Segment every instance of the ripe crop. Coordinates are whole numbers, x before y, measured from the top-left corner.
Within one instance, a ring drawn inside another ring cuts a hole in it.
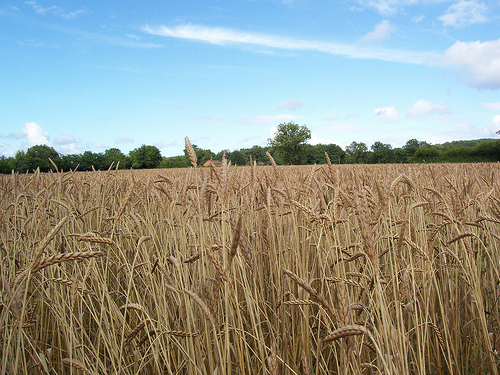
[[[0,336],[1,373],[170,374],[376,374],[457,374],[482,373],[497,374],[500,363],[500,178],[498,164],[333,166],[261,167],[232,167],[224,162],[222,167],[170,170],[73,172],[18,174],[0,177],[0,241],[1,267]]]

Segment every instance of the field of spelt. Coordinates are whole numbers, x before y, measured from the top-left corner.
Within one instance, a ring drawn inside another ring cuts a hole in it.
[[[1,374],[425,374],[499,374],[500,357],[500,164],[336,166],[270,167],[233,167],[224,162],[222,167],[173,170],[73,172],[14,174],[0,177],[0,338]]]

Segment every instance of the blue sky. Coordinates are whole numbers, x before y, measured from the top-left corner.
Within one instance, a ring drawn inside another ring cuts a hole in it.
[[[48,144],[61,153],[101,152],[114,146],[126,153],[143,144],[156,145],[164,156],[181,155],[184,147],[184,137],[188,135],[192,143],[215,152],[265,145],[279,123],[291,121],[308,126],[312,133],[311,143],[335,143],[343,147],[354,141],[370,145],[379,140],[398,148],[412,138],[433,143],[464,139],[495,138],[500,126],[500,1],[362,0],[320,1],[306,0],[161,1],[99,1],[13,0],[0,2],[0,154],[9,156],[36,144]]]

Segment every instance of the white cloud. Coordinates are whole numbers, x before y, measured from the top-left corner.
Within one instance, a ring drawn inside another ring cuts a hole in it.
[[[359,1],[365,5],[375,8],[380,14],[384,16],[388,16],[394,14],[397,10],[393,3],[394,3],[394,1],[388,0],[371,0],[367,1]]]
[[[134,40],[140,41],[141,39],[140,37],[134,34],[126,34],[127,37]]]
[[[73,136],[69,135],[61,135],[54,140],[54,144],[61,145],[65,145],[76,142],[75,141],[75,139]]]
[[[320,138],[313,133],[311,133],[311,139],[309,140],[309,144],[313,145],[324,144],[331,144],[335,142],[333,140]]]
[[[406,112],[406,117],[414,117],[423,116],[436,113],[437,114],[444,114],[449,113],[449,109],[443,102],[437,103],[432,103],[432,102],[421,99],[414,103],[412,107]]]
[[[390,107],[377,108],[372,112],[373,116],[381,120],[389,122],[393,122],[398,120],[398,113],[394,105]]]
[[[396,14],[401,7],[410,5],[414,4],[418,2],[418,0],[358,0],[358,2],[364,6],[374,8],[383,16],[388,16]]]
[[[27,122],[22,130],[22,132],[25,136],[28,142],[28,146],[41,145],[51,145],[48,139],[49,135],[42,127],[35,122]]]
[[[247,118],[241,120],[238,122],[245,124],[260,124],[279,123],[293,121],[297,120],[302,118],[302,116],[297,116],[289,114],[283,114],[279,115],[273,116],[268,116],[264,115]]]
[[[334,121],[338,120],[339,116],[339,113],[334,113],[329,116],[328,116],[323,120],[328,121]]]
[[[483,103],[482,106],[483,108],[494,111],[500,111],[500,102],[492,102],[490,103]]]
[[[25,138],[27,136],[23,133],[10,133],[10,134],[6,136],[9,138],[15,139],[17,140]]]
[[[434,61],[436,64],[451,66],[459,66],[459,74],[467,77],[469,85],[477,88],[500,89],[500,39],[496,40],[483,42],[478,41],[472,42],[464,42],[458,41],[445,51],[442,57]]]
[[[210,27],[199,25],[186,24],[173,27],[159,26],[154,28],[147,25],[143,27],[143,31],[150,34],[160,36],[200,41],[217,45],[240,44],[277,49],[297,51],[314,51],[326,53],[334,55],[360,59],[372,59],[413,64],[424,64],[427,58],[428,53],[394,50],[356,45],[344,44],[320,41],[295,39],[274,35],[239,31],[233,29],[216,27]]]
[[[460,2],[450,6],[447,11],[443,16],[438,17],[439,20],[443,22],[443,26],[463,27],[478,23],[483,23],[489,21],[485,14],[488,10],[487,6],[483,3],[478,3],[475,1],[460,1]]]
[[[421,16],[416,16],[412,17],[412,21],[416,24],[420,23],[425,17],[424,15],[419,15]]]
[[[277,128],[278,127],[271,127],[270,130],[270,138],[272,139],[276,136],[278,131]]]
[[[74,11],[69,13],[65,13],[63,9],[55,5],[51,6],[45,7],[39,4],[36,0],[26,1],[24,3],[29,5],[33,8],[35,12],[41,15],[45,15],[49,13],[54,14],[66,19],[73,19],[82,14],[86,14],[88,12],[82,9]]]
[[[206,116],[204,117],[192,118],[191,121],[202,122],[214,122],[222,121],[223,118],[219,116]]]
[[[493,128],[493,131],[499,131],[500,129],[500,115],[495,115],[497,116],[494,116],[491,123],[491,127]]]
[[[31,5],[35,11],[36,12],[42,15],[45,15],[47,12],[60,11],[60,8],[56,6],[44,7],[33,0],[34,1],[26,1],[25,4]]]
[[[385,39],[390,36],[390,34],[394,31],[394,27],[390,24],[388,20],[384,20],[378,24],[375,28],[374,31],[368,33],[359,39],[360,42],[365,43],[369,43],[382,40]]]
[[[125,136],[120,137],[116,138],[114,142],[117,144],[125,144],[132,143],[134,142],[134,138]]]
[[[277,108],[279,110],[286,109],[295,110],[301,108],[303,104],[300,101],[296,100],[288,100],[290,101],[286,101],[279,104]]]

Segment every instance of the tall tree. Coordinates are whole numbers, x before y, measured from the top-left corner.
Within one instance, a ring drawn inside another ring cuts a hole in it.
[[[346,147],[346,153],[348,157],[348,162],[357,164],[362,163],[367,163],[369,156],[368,148],[366,144],[362,142],[357,142],[353,141],[351,144]]]
[[[392,146],[389,144],[385,144],[379,141],[376,141],[371,147],[371,162],[374,163],[391,163],[393,160],[393,153]]]
[[[129,152],[130,159],[132,163],[132,168],[140,169],[151,168],[156,168],[161,163],[162,159],[160,151],[157,147],[148,145],[142,145],[142,146],[133,150]]]
[[[273,148],[274,157],[282,161],[286,164],[304,164],[304,146],[311,137],[311,132],[305,125],[301,126],[293,122],[279,124],[274,138],[268,140],[269,145]]]
[[[36,145],[29,148],[26,152],[20,151],[17,152],[15,158],[16,169],[20,172],[32,171],[40,168],[40,172],[47,172],[54,169],[52,165],[49,160],[49,157],[57,165],[59,162],[59,155],[57,151],[51,147],[46,145]]]
[[[128,157],[121,152],[118,148],[110,148],[105,151],[103,156],[104,158],[105,165],[106,165],[108,169],[110,165],[114,162],[114,166],[116,166],[118,162],[119,163],[119,167],[120,169],[127,168],[128,166]]]

